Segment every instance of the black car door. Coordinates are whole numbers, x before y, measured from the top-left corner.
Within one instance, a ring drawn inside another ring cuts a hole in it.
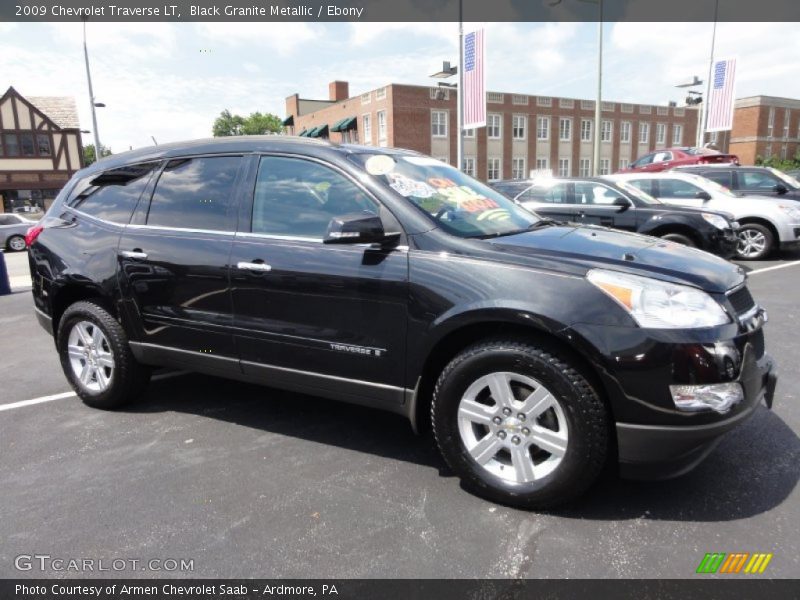
[[[785,184],[779,178],[768,171],[742,169],[736,171],[737,183],[737,191],[741,193],[752,195],[773,196],[777,196],[778,192],[779,186],[786,188]]]
[[[365,211],[381,215],[386,231],[402,231],[393,216],[353,178],[334,165],[297,156],[263,155],[252,166],[248,186],[253,199],[234,242],[230,263],[237,344],[244,373],[265,382],[277,382],[279,386],[371,404],[398,405],[403,401],[408,297],[408,252],[404,242],[383,248],[364,244],[323,244],[323,239],[331,218]]]
[[[132,321],[141,325],[135,337],[135,347],[157,359],[166,353],[172,361],[177,354],[185,357],[187,362],[201,361],[210,369],[238,370],[238,359],[230,329],[232,318],[228,266],[236,225],[242,156],[202,156],[168,160],[159,175],[150,199],[141,201],[130,224],[125,229],[119,243],[119,280],[127,308],[137,315]]]
[[[637,231],[637,211],[632,202],[622,193],[607,185],[594,181],[587,181],[574,183],[574,192],[575,202],[579,205],[578,214],[578,223],[592,224],[631,231]],[[619,198],[628,202],[627,206],[618,206],[613,203]]]

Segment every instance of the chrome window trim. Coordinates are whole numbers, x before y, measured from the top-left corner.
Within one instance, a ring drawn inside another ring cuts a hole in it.
[[[126,228],[136,229],[155,230],[180,232],[225,235],[235,235],[236,232],[232,230],[214,230],[202,229],[186,228],[141,224],[127,224]]]

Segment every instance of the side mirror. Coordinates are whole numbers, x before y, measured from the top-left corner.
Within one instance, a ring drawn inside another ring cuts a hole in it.
[[[788,188],[784,185],[785,184],[779,183],[774,186],[774,191],[779,195],[783,195],[789,192]]]
[[[328,244],[353,244],[381,242],[392,236],[387,236],[379,216],[366,211],[359,213],[354,213],[332,218],[329,223],[323,243]]]
[[[620,208],[618,212],[623,212],[627,210],[632,206],[629,200],[623,197],[618,197],[614,199],[612,205]]]
[[[708,192],[704,191],[700,191],[698,192],[697,192],[695,197],[698,199],[702,200],[704,202],[710,201],[712,198],[710,194]]]

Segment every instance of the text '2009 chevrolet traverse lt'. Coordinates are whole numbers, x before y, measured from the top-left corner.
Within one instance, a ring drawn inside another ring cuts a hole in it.
[[[592,226],[565,225],[542,218],[446,164],[413,152],[273,136],[199,141],[146,148],[106,158],[77,173],[28,237],[37,319],[53,335],[67,379],[87,405],[110,410],[142,394],[154,366],[186,369],[380,408],[405,415],[418,430],[430,424],[445,461],[470,489],[491,500],[528,508],[550,507],[576,497],[592,484],[608,461],[617,461],[623,476],[658,479],[686,472],[706,456],[721,435],[744,421],[762,400],[772,403],[777,373],[764,345],[765,311],[752,300],[742,269],[710,254],[659,239]]]

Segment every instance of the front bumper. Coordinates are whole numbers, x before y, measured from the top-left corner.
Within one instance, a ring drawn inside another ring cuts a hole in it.
[[[729,228],[713,234],[709,243],[709,247],[704,249],[725,259],[731,258],[735,255],[738,242],[738,226],[735,230]]]

